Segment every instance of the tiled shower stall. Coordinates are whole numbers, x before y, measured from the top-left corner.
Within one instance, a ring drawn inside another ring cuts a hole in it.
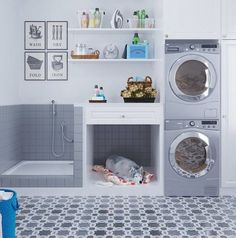
[[[0,186],[5,187],[65,187],[82,186],[82,108],[76,108],[72,105],[56,105],[55,130],[55,151],[60,154],[62,149],[61,138],[61,130],[60,123],[65,122],[65,135],[75,141],[72,143],[65,143],[65,152],[63,156],[59,158],[55,158],[52,154],[52,105],[50,104],[44,105],[23,105],[1,106],[0,109],[0,126],[1,130],[0,139],[0,155],[1,159],[0,166]],[[1,175],[7,170],[22,161],[51,161],[55,160],[66,161],[73,161],[74,169],[73,175],[48,175],[44,176],[38,175]]]

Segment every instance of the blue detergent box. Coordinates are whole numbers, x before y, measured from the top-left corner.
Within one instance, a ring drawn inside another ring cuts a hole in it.
[[[141,44],[128,44],[127,47],[127,59],[148,59],[149,55],[149,48],[148,44],[144,44],[140,43]]]

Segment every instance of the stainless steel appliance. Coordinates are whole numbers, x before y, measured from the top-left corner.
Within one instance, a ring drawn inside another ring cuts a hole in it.
[[[165,94],[165,119],[200,119],[204,118],[211,119],[215,119],[220,118],[220,48],[217,40],[167,40],[165,46],[166,77]]]
[[[219,152],[220,144],[220,128],[218,120],[165,120],[165,173],[164,177],[165,189],[165,196],[219,196],[219,162],[220,150]]]

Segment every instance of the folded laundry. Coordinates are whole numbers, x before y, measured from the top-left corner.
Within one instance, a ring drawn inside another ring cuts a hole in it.
[[[105,179],[107,182],[111,182],[117,185],[137,185],[137,183],[129,181],[127,181],[124,179],[119,177],[107,169],[100,165],[94,165],[92,169],[93,171],[102,173],[103,174]],[[146,171],[144,171],[144,178],[142,184],[146,184],[151,182],[153,180],[154,176],[154,174],[152,174]]]
[[[3,200],[8,200],[12,198],[13,194],[14,193],[10,192],[0,191],[0,201]]]

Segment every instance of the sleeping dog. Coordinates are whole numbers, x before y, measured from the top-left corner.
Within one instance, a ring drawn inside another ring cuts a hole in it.
[[[144,174],[143,168],[138,165],[133,161],[127,158],[117,155],[110,155],[106,161],[106,169],[108,169],[119,177],[120,177],[126,180],[135,182],[136,183],[142,184],[143,178],[143,172]]]

